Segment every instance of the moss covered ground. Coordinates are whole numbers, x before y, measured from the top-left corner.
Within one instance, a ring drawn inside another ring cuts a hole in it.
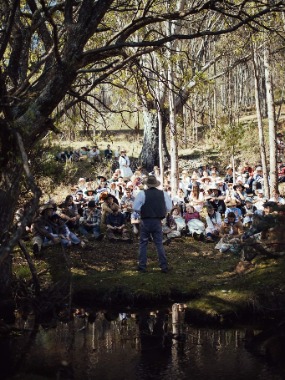
[[[285,305],[285,283],[284,279],[285,263],[285,258],[275,258],[269,259],[258,255],[251,263],[241,262],[239,256],[220,252],[214,249],[214,244],[199,242],[190,237],[173,239],[166,249],[170,270],[167,274],[161,273],[158,264],[154,243],[149,243],[148,252],[148,269],[146,273],[137,273],[138,240],[131,243],[114,243],[104,240],[100,242],[93,242],[83,249],[75,247],[65,251],[60,247],[52,247],[44,250],[42,258],[35,261],[36,266],[43,289],[48,287],[52,284],[59,284],[59,288],[64,289],[71,297],[74,304],[85,306],[137,308],[149,306],[157,307],[178,302],[182,302],[186,304],[192,320],[211,322],[219,322],[264,317],[268,318],[283,317]],[[27,283],[32,279],[22,258],[16,255],[15,260],[15,273]]]

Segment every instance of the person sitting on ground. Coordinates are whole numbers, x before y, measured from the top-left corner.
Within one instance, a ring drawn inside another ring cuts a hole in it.
[[[212,178],[213,175],[216,179],[217,175],[218,177],[219,175],[218,167],[214,165],[212,166],[211,166],[209,174]]]
[[[53,224],[53,233],[58,237],[61,239],[61,244],[65,247],[69,247],[73,245],[81,245],[82,248],[86,246],[84,241],[79,239],[79,238],[75,233],[71,232],[67,226],[58,214],[54,214],[51,216],[51,220]]]
[[[251,183],[249,184],[249,188],[251,188],[251,192],[254,194],[256,194],[256,190],[262,189],[263,187],[264,180],[263,177],[263,171],[261,166],[257,166],[252,177],[251,178]]]
[[[130,222],[132,211],[133,213],[133,205],[135,198],[132,193],[132,192],[131,188],[126,188],[125,193],[121,199],[119,203],[120,203],[121,211],[123,213],[126,222]]]
[[[207,206],[206,227],[206,232],[205,230],[206,236],[206,241],[208,241],[212,242],[218,239],[219,237],[222,221],[221,215],[217,210],[216,212],[214,208],[211,204]]]
[[[208,190],[208,194],[206,197],[206,206],[212,205],[215,211],[219,212],[222,215],[220,216],[224,215],[226,209],[225,200],[224,202],[225,196],[224,197],[221,193],[221,191],[217,185],[218,184],[212,183],[211,184]]]
[[[172,197],[172,202],[174,206],[178,206],[180,209],[181,216],[182,214],[183,216],[186,210],[186,203],[188,203],[189,202],[182,188],[179,188],[176,195]]]
[[[40,216],[35,219],[31,226],[31,231],[33,235],[32,241],[33,247],[33,252],[36,257],[40,254],[42,247],[58,244],[60,243],[61,239],[53,234],[53,223],[51,218],[54,213],[54,208],[52,204],[48,203],[42,207],[40,212]]]
[[[115,173],[114,171],[110,179],[108,180],[109,184],[114,182],[117,183],[118,181],[119,174],[115,171]]]
[[[80,220],[80,224],[79,229],[80,233],[87,238],[94,238],[97,240],[102,240],[103,236],[104,236],[101,232],[100,228],[101,218],[101,212],[99,208],[97,206],[94,200],[90,200],[92,201],[89,201],[87,207],[84,208],[83,216]]]
[[[77,186],[77,189],[80,190],[84,193],[86,190],[87,189],[86,180],[86,179],[82,177],[80,178],[79,178]]]
[[[197,212],[193,206],[189,204],[189,205],[186,206],[186,212],[184,216],[185,222],[186,222],[189,233],[191,235],[195,238],[202,240],[204,235],[203,235],[205,231],[205,227],[204,223],[200,220],[200,216],[199,212]]]
[[[204,194],[208,194],[207,193],[210,187],[211,181],[211,177],[209,176],[205,176],[201,178],[201,189],[203,189],[204,193]]]
[[[65,199],[65,201],[59,206],[60,210],[61,208],[60,217],[65,220],[67,225],[70,229],[74,229],[78,228],[79,224],[80,215],[79,215],[77,206],[74,201],[72,195],[68,195]]]
[[[87,200],[88,199],[84,198],[83,192],[82,190],[78,190],[75,195],[74,198],[74,203],[77,205],[78,213],[80,216],[81,218],[83,215],[83,208],[86,206]]]
[[[236,207],[240,208],[242,212],[242,215],[244,215],[245,210],[244,210],[246,195],[245,188],[241,183],[237,183],[237,184],[233,186],[234,191],[233,194],[234,199],[235,197],[236,203]]]
[[[167,233],[167,239],[171,239],[176,237],[180,237],[185,231],[186,234],[186,222],[181,213],[181,209],[178,205],[173,207],[173,208],[167,216],[166,221],[167,226],[169,227],[171,231]]]
[[[99,199],[101,203],[101,211],[102,215],[101,220],[101,227],[106,224],[106,219],[108,214],[112,213],[115,204],[119,205],[118,204],[118,200],[111,194],[109,194],[105,192],[104,192],[100,194]]]
[[[243,233],[243,225],[241,221],[239,219],[237,222],[236,218],[236,214],[232,211],[227,214],[227,217],[223,222],[221,226],[220,233],[222,237],[224,237],[228,235],[239,235]]]
[[[109,184],[107,190],[109,194],[112,194],[118,201],[120,198],[120,194],[118,189],[117,184],[116,182],[112,182],[110,183]]]
[[[113,158],[112,157],[113,153],[111,149],[110,144],[108,144],[106,150],[105,148],[104,155],[105,159],[109,160]]]
[[[181,177],[179,183],[179,188],[183,190],[183,194],[184,193],[186,197],[187,196],[189,195],[189,189],[190,181],[191,181],[187,170],[185,168],[183,171],[182,169]]]
[[[234,182],[233,179],[233,169],[231,165],[228,165],[226,168],[226,174],[224,178],[224,182],[228,184],[228,183],[232,183]]]
[[[91,163],[100,162],[101,158],[100,160],[100,150],[99,150],[97,145],[95,145],[95,147],[94,145],[90,151],[89,150],[87,157],[88,155],[88,161]]]
[[[284,198],[280,196],[280,194],[279,190],[275,190],[275,188],[272,192],[272,195],[270,199],[268,200],[274,202],[275,202],[279,205],[283,205],[285,204],[285,200]]]
[[[87,202],[93,200],[96,202],[98,201],[98,197],[97,192],[96,190],[91,188],[87,188],[85,192],[84,191],[85,198]]]
[[[243,207],[243,223],[244,227],[248,228],[252,225],[254,216],[256,210],[256,206],[253,204],[253,200],[251,197],[247,197],[245,200],[245,204]]]
[[[264,204],[268,199],[264,196],[264,192],[262,189],[258,189],[260,190],[257,190],[257,195],[254,197],[253,202],[256,209],[255,214],[258,215],[263,215],[264,208]]]
[[[243,220],[242,219],[242,213],[241,209],[236,206],[236,199],[232,198],[229,202],[226,203],[225,220],[227,223],[227,217],[230,212],[232,212],[234,213],[236,218],[236,222]]]
[[[112,211],[112,212],[108,214],[106,218],[106,222],[107,226],[106,235],[110,241],[116,241],[120,240],[125,241],[131,241],[130,238],[128,231],[126,227],[126,224],[124,216],[119,210],[119,206],[117,204],[113,204]]]
[[[200,186],[198,182],[193,182],[192,185],[192,190],[188,198],[189,203],[194,206],[194,207],[197,212],[201,212],[203,208],[205,200],[203,190],[202,188],[200,192]]]

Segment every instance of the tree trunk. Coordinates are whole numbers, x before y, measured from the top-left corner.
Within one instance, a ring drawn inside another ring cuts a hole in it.
[[[253,61],[255,84],[255,91],[256,109],[257,121],[258,125],[259,141],[261,160],[263,169],[264,177],[264,192],[266,197],[269,197],[269,187],[268,178],[267,161],[265,143],[264,136],[264,132],[262,120],[262,113],[261,108],[259,87],[260,80],[259,71],[259,67],[258,63],[256,45],[252,46]]]
[[[265,41],[264,54],[265,81],[266,89],[266,94],[268,114],[269,139],[270,159],[270,196],[273,190],[277,190],[278,188],[277,158],[276,135],[275,110],[274,106],[273,89],[271,74],[270,59],[270,54],[269,41]]]

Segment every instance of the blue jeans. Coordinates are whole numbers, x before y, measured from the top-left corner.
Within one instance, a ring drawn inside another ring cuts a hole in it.
[[[95,236],[96,239],[100,234],[100,227],[99,225],[93,226],[83,225],[85,226],[81,225],[79,227],[79,232],[84,236],[88,236],[88,234],[91,234]]]
[[[150,236],[152,238],[157,250],[160,267],[163,270],[168,268],[164,247],[162,242],[163,238],[161,219],[150,218],[148,219],[142,219],[140,225],[140,238],[139,259],[139,263],[138,265],[139,269],[146,269],[147,259],[147,248]]]

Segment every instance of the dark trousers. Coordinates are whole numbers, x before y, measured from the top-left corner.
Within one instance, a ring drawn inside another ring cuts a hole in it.
[[[147,259],[147,248],[150,236],[152,238],[157,250],[159,263],[161,269],[167,269],[168,266],[164,248],[162,241],[163,237],[161,221],[160,219],[152,218],[147,219],[142,219],[140,225],[140,237],[139,260],[139,265],[138,265],[140,269],[146,269]]]

